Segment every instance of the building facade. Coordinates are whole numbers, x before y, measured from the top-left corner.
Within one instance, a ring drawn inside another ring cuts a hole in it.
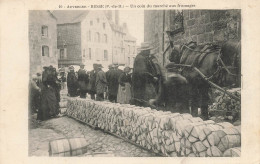
[[[90,11],[86,17],[81,23],[81,27],[82,31],[81,36],[81,50],[82,62],[87,66],[91,66],[92,68],[93,63],[102,63],[103,67],[107,68],[109,64],[111,64],[113,60],[112,49],[112,30],[109,22],[104,12],[102,11]]]
[[[29,42],[30,64],[30,75],[36,74],[37,73],[41,73],[43,69],[42,70],[43,66],[48,66],[52,65],[57,68],[58,67],[57,48],[57,20],[55,16],[49,11],[45,10],[32,10],[30,11],[29,12]]]
[[[125,54],[124,52],[125,59],[124,61],[125,65],[130,67],[133,68],[134,61],[137,54],[136,40],[137,39],[130,35],[130,33],[128,31],[127,24],[125,23],[124,22],[123,26],[126,31],[126,36],[124,38],[124,46],[125,52],[124,50]]]
[[[58,18],[58,38],[59,62],[59,66],[79,65],[80,63],[84,63],[87,69],[92,69],[93,63],[102,63],[105,68],[110,64],[115,63],[122,65],[127,65],[127,61],[128,57],[125,56],[125,47],[124,42],[129,40],[125,40],[126,35],[128,35],[124,26],[119,26],[119,11],[104,11],[93,10],[89,11],[53,11],[54,15]],[[133,40],[133,36],[131,39]]]
[[[184,44],[193,41],[200,45],[208,43],[213,43],[220,44],[230,39],[235,40],[241,40],[241,10],[146,10],[144,13],[144,40],[152,43],[155,50],[153,50],[161,64],[164,65],[168,63],[168,59],[169,51],[163,55],[163,53],[169,45],[169,38],[176,45]],[[167,31],[172,31],[170,32],[174,34],[168,37]]]

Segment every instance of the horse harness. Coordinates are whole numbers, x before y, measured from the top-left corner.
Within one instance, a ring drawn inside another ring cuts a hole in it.
[[[193,67],[197,64],[200,65],[203,60],[207,55],[211,53],[216,52],[218,53],[217,60],[217,70],[211,75],[207,77],[205,77],[209,80],[211,79],[222,70],[224,69],[228,74],[234,76],[238,76],[238,75],[231,73],[228,67],[229,66],[226,66],[221,57],[222,56],[221,49],[219,47],[215,46],[212,48],[214,48],[213,50],[211,49],[213,45],[209,44],[205,45],[202,49],[203,50],[197,50],[193,49],[188,46],[184,44],[181,49],[184,47],[190,50],[191,51],[200,53],[195,59],[191,65],[191,67]],[[184,69],[188,67],[183,67],[182,70],[183,72],[183,68]],[[233,67],[231,68],[235,68],[237,67]]]

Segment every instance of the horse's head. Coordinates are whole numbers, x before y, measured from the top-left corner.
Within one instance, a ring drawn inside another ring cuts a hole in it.
[[[170,44],[172,49],[171,54],[170,52],[169,58],[170,62],[173,62],[178,64],[179,62],[180,64],[180,60],[182,55],[185,50],[189,50],[187,49],[190,48],[194,49],[197,45],[197,43],[195,42],[188,42],[190,43],[179,45],[173,45],[173,43]]]
[[[226,81],[229,83],[234,83],[238,86],[240,86],[241,80],[241,43],[242,42],[238,41],[231,40],[224,43],[221,48],[221,58],[225,66],[225,67],[223,70],[225,71]],[[223,65],[222,67],[224,67]]]

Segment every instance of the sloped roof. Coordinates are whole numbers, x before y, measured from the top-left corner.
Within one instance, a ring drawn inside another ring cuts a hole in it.
[[[129,41],[136,41],[137,39],[131,35],[127,32],[127,33],[124,40]]]
[[[88,15],[89,11],[87,10],[53,10],[52,14],[57,18],[57,24],[77,23],[82,21]],[[112,20],[108,18],[108,16],[104,13],[107,18],[110,25],[112,29],[112,30],[123,33],[127,33],[126,32],[122,26],[115,24]]]
[[[57,24],[75,23],[81,22],[87,15],[90,12],[86,10],[55,10],[51,13],[57,18]]]
[[[122,33],[126,33],[126,32],[122,26],[115,24],[112,20],[108,19],[108,21],[113,31],[121,32]]]

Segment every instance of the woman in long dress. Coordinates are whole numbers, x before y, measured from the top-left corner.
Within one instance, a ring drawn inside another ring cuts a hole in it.
[[[129,74],[130,72],[130,67],[125,67],[124,71],[125,72],[121,74],[119,78],[119,85],[117,98],[117,102],[122,104],[126,104],[130,103],[131,97],[131,75]]]
[[[58,84],[56,80],[57,79],[55,70],[51,67],[48,67],[43,74],[43,86],[41,94],[41,99],[40,108],[37,117],[38,120],[46,120],[52,117],[54,117],[58,115],[60,111],[59,110],[59,101],[60,99],[58,91],[59,92]]]

